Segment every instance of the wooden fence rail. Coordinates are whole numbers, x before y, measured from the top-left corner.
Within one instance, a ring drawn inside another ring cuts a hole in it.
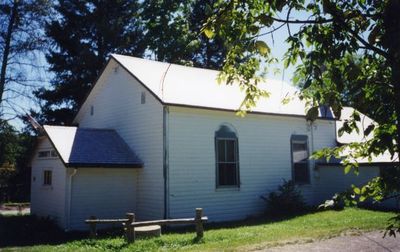
[[[170,219],[135,222],[135,213],[126,213],[127,219],[97,219],[93,216],[89,219],[84,221],[89,224],[90,232],[90,238],[95,238],[97,235],[97,224],[121,223],[124,227],[125,233],[125,237],[128,243],[135,242],[135,227],[149,226],[154,225],[165,225],[188,224],[196,224],[196,236],[198,239],[204,237],[204,228],[203,223],[208,222],[208,217],[203,216],[203,208],[196,208],[195,214],[195,218]]]

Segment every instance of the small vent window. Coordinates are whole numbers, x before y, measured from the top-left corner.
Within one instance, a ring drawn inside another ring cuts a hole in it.
[[[90,115],[93,116],[94,114],[94,108],[93,104],[90,108]]]
[[[146,102],[146,93],[145,92],[141,92],[141,104],[145,104]]]
[[[50,157],[50,151],[39,151],[38,153],[38,157],[41,158],[45,158]]]
[[[48,150],[44,151],[39,151],[38,154],[38,158],[53,158],[58,157],[57,152],[54,150]]]
[[[51,157],[58,157],[57,152],[54,150],[52,150],[51,153]]]

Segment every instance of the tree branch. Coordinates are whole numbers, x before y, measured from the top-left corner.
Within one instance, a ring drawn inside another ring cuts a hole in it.
[[[270,16],[268,17],[277,22],[293,24],[322,24],[329,23],[334,21],[334,19],[330,19],[312,20],[297,20],[281,19]]]

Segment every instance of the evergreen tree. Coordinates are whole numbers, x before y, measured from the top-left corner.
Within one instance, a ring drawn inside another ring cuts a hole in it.
[[[189,26],[190,31],[195,35],[198,42],[191,55],[191,59],[195,66],[208,68],[215,69],[221,69],[223,64],[224,59],[227,51],[221,38],[220,37],[216,37],[210,40],[201,32],[201,30],[206,22],[208,17],[212,11],[212,7],[217,0],[197,0],[192,3],[190,15],[189,20],[190,21]]]
[[[213,40],[208,40],[200,31],[207,19],[207,15],[216,0],[209,0],[205,1],[197,0],[184,0],[174,1],[152,0],[146,0],[143,5],[144,9],[142,16],[146,24],[147,31],[146,36],[149,48],[156,60],[190,65],[207,68],[218,69],[222,66],[223,59],[226,51],[221,40],[217,38]]]
[[[142,56],[146,48],[143,38],[143,30],[138,15],[140,4],[135,0],[118,0],[114,1],[98,0],[83,1],[77,0],[60,0],[56,6],[56,19],[52,20],[46,27],[46,33],[53,42],[53,46],[46,56],[50,69],[55,75],[51,83],[51,88],[43,88],[34,94],[42,101],[41,113],[39,117],[39,121],[54,124],[70,124],[74,115],[83,102],[87,94],[99,75],[110,53],[118,53],[135,56]]]

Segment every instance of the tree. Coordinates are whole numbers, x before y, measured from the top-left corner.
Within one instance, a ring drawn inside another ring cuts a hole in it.
[[[247,96],[243,108],[250,108],[255,101],[267,94],[256,87],[260,77],[262,62],[276,61],[262,37],[268,34],[272,34],[279,29],[287,29],[288,36],[285,42],[290,46],[283,59],[285,66],[296,65],[296,73],[293,81],[300,87],[302,99],[306,99],[308,106],[307,119],[315,120],[319,105],[329,105],[338,118],[343,106],[351,106],[373,118],[380,125],[370,125],[362,130],[364,135],[372,137],[364,143],[352,143],[329,149],[325,149],[315,153],[315,157],[341,156],[343,150],[350,149],[350,154],[344,157],[347,171],[354,167],[357,171],[358,164],[354,159],[361,157],[370,157],[387,152],[394,157],[400,153],[400,30],[400,0],[381,1],[367,0],[344,1],[318,0],[307,2],[300,0],[289,1],[277,0],[266,1],[253,0],[251,1],[218,1],[213,7],[213,12],[202,31],[210,38],[222,37],[228,50],[223,69],[222,77],[227,79],[228,83],[236,82],[245,88]],[[362,188],[353,188],[352,192],[362,201],[369,197],[379,201],[392,196],[398,196],[400,192],[399,164],[395,162],[392,176],[383,176],[372,181]],[[361,119],[356,111],[338,133],[359,131],[355,123]],[[400,214],[389,227],[390,235],[400,231]],[[294,15],[300,15],[305,18],[295,19]]]
[[[222,67],[222,61],[226,52],[221,39],[208,40],[201,32],[201,28],[207,20],[207,15],[211,10],[210,5],[214,4],[215,0],[209,0],[205,1],[195,0],[166,1],[156,0],[146,0],[143,4],[144,7],[142,17],[146,25],[146,39],[149,50],[156,60],[174,63],[186,64],[199,67],[218,69]]]
[[[51,40],[53,46],[45,56],[55,76],[51,82],[51,88],[43,88],[34,94],[42,101],[41,112],[40,116],[34,113],[40,121],[52,124],[70,124],[73,118],[106,62],[110,53],[118,53],[135,56],[142,56],[146,48],[143,38],[143,28],[139,18],[139,1],[133,0],[119,0],[115,1],[95,0],[88,1],[70,0],[62,0],[55,6],[56,14],[53,19],[46,27],[46,33]]]
[[[38,79],[31,76],[26,72],[40,67],[37,61],[37,54],[46,47],[46,41],[43,35],[43,26],[49,14],[51,2],[46,0],[29,0],[25,1],[13,0],[2,0],[0,3],[0,62],[0,118],[6,117],[15,116],[14,112],[10,114],[9,110],[16,111],[19,106],[17,101],[23,96],[30,97],[30,91],[37,85]]]
[[[194,63],[194,66],[206,68],[217,69],[221,69],[226,53],[226,49],[223,42],[222,38],[217,37],[212,40],[207,39],[205,35],[201,33],[201,29],[207,20],[207,16],[212,12],[211,7],[217,0],[210,0],[206,1],[198,0],[191,3],[191,10],[189,20],[189,28],[195,37],[193,41],[197,41],[196,45],[192,53],[191,58]]]
[[[30,183],[30,170],[27,165],[30,160],[30,156],[35,144],[35,137],[31,136],[28,132],[20,133],[5,120],[0,120],[0,185],[3,189],[2,193],[6,194],[8,199],[21,201],[25,201],[29,199]],[[4,192],[4,188],[9,190],[5,191]]]

